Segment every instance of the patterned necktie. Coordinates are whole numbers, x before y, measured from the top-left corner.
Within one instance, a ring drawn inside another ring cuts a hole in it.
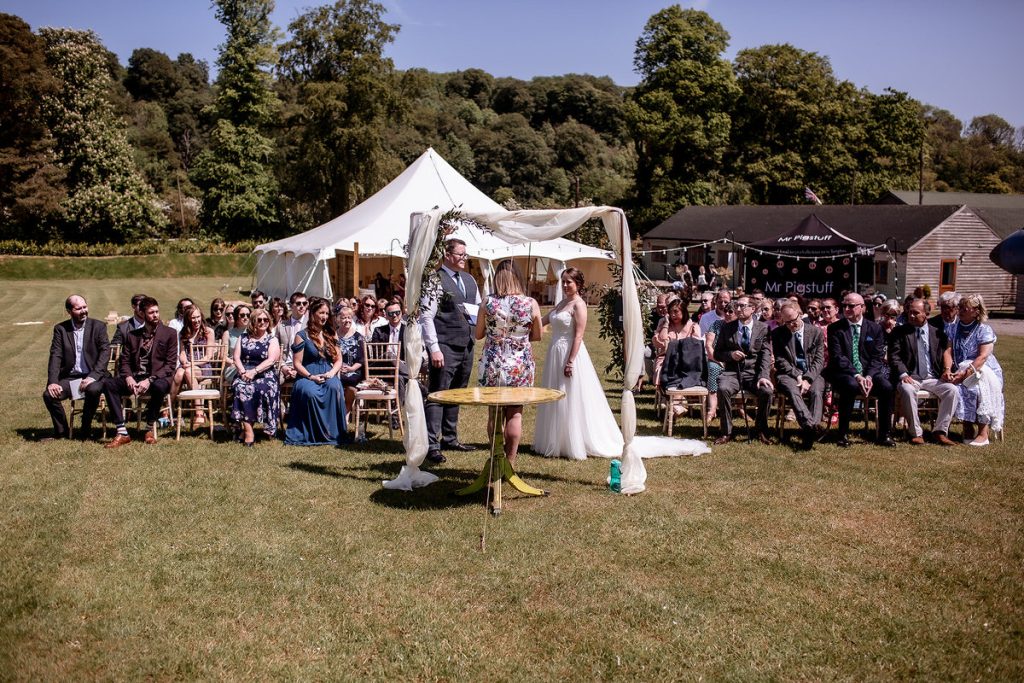
[[[919,328],[918,333],[918,366],[917,368],[918,374],[922,380],[930,378],[930,364],[928,356],[928,342],[925,328]]]
[[[454,278],[455,282],[464,299],[466,296],[466,289],[461,276],[460,272],[454,272]]]
[[[742,332],[741,335],[741,343],[744,353],[749,353],[750,349],[750,337],[749,330],[746,325],[741,325]]]
[[[801,371],[806,371],[806,357],[804,347],[802,341],[802,331],[800,331],[795,334],[795,348],[797,365]]]
[[[860,351],[859,347],[860,341],[860,324],[855,324],[851,326],[853,330],[852,345],[852,362],[858,374],[862,374],[863,369],[860,357]]]

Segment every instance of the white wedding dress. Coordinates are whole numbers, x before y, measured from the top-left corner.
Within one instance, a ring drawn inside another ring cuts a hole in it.
[[[563,400],[538,406],[533,449],[546,457],[561,457],[582,460],[589,456],[617,458],[622,456],[623,442],[621,431],[607,401],[602,385],[584,344],[579,347],[571,377],[565,377],[563,370],[574,339],[575,320],[572,314],[573,306],[561,311],[552,311],[549,317],[552,335],[544,366],[541,386],[565,391],[566,395]],[[634,437],[633,448],[644,458],[668,456],[697,455],[710,452],[710,448],[702,441],[665,437]]]

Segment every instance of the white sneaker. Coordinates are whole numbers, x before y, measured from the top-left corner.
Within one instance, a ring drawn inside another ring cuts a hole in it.
[[[988,446],[990,443],[988,439],[983,440],[985,441],[979,441],[975,440],[968,442],[968,445],[971,446],[981,447]]]

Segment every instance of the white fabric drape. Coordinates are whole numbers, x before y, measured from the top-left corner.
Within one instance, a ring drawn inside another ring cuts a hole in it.
[[[465,212],[466,217],[487,227],[503,240],[515,244],[554,239],[574,230],[591,218],[600,218],[622,268],[622,288],[625,367],[621,411],[621,426],[624,443],[622,474],[622,492],[629,494],[643,492],[647,474],[642,460],[631,446],[636,429],[636,411],[632,389],[639,379],[643,365],[643,322],[633,270],[629,229],[625,214],[618,208],[602,206],[559,210],[509,211],[479,213]],[[396,479],[383,482],[386,488],[408,490],[431,483],[437,478],[419,469],[427,453],[427,434],[421,394],[416,380],[423,346],[418,324],[408,324],[405,331],[406,352],[410,375],[407,387],[406,405],[408,430],[405,438],[406,464]],[[419,301],[423,270],[432,250],[443,211],[436,209],[413,216],[406,276],[407,301]]]

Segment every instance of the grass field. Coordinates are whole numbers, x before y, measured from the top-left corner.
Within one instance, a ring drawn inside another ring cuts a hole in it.
[[[230,278],[234,287],[235,280],[248,287],[251,273],[255,267],[255,257],[251,254],[162,254],[141,256],[81,257],[72,258],[45,257],[0,256],[0,279],[7,280],[135,279],[142,273],[156,273],[165,278],[184,278],[203,277]]]
[[[483,451],[450,456],[436,484],[409,494],[381,489],[402,465],[401,445],[379,435],[361,447],[300,449],[266,442],[251,450],[194,437],[108,451],[94,443],[39,444],[50,424],[41,400],[51,324],[63,318],[62,299],[73,290],[87,295],[95,318],[119,310],[136,290],[156,295],[167,312],[184,293],[205,301],[219,293],[220,279],[179,280],[7,281],[0,293],[0,402],[3,418],[0,434],[0,678],[5,680],[156,679],[290,679],[667,680],[689,679],[1020,680],[1024,677],[1024,457],[1020,440],[1024,338],[1003,337],[995,348],[1008,377],[1008,440],[986,449],[819,447],[807,454],[740,441],[698,458],[648,461],[648,492],[629,498],[606,492],[607,461],[555,462],[527,455],[517,465],[524,478],[551,491],[550,498],[508,500],[502,517],[487,520],[481,500],[455,500],[448,494],[470,481],[483,463]],[[462,420],[464,441],[484,443],[483,412],[467,411]],[[655,431],[651,393],[638,396],[642,431]],[[609,353],[594,333],[587,343],[600,367]],[[684,420],[689,436],[698,434],[694,420]],[[486,520],[487,552],[478,550]]]

